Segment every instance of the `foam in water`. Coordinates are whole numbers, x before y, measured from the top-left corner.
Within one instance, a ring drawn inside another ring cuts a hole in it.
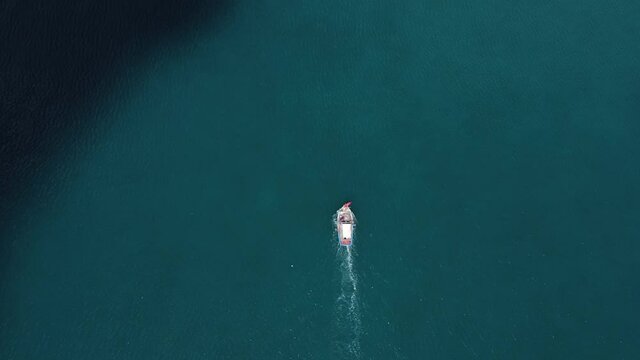
[[[341,358],[360,358],[360,347],[361,325],[358,294],[358,281],[357,272],[354,265],[354,257],[355,249],[351,246],[338,246],[336,256],[340,279],[340,286],[339,293],[336,300],[336,315],[337,337],[335,343],[338,354]],[[335,241],[336,237],[332,239]]]

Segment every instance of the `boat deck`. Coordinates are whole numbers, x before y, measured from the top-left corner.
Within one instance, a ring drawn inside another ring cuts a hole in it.
[[[338,214],[338,221],[339,223],[348,224],[354,224],[355,222],[355,217],[352,211],[348,210],[344,211],[340,211]]]

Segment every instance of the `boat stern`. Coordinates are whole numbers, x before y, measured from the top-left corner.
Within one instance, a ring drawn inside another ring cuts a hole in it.
[[[340,245],[344,246],[348,246],[352,245],[353,233],[353,224],[347,223],[340,223],[338,229],[339,229],[338,233]]]

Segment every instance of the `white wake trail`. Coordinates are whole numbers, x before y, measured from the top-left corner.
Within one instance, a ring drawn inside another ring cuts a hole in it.
[[[337,320],[338,331],[337,336],[337,349],[343,358],[360,358],[360,347],[361,325],[358,294],[358,279],[354,264],[353,248],[340,246],[337,252],[337,258],[339,266],[341,279],[340,284],[340,292],[336,300]]]

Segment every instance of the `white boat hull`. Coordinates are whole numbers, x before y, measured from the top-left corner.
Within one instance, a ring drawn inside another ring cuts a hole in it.
[[[336,218],[336,225],[338,236],[339,244],[342,246],[350,246],[353,244],[353,240],[355,227],[355,216],[349,207],[350,203],[347,203],[341,208],[337,211]]]

